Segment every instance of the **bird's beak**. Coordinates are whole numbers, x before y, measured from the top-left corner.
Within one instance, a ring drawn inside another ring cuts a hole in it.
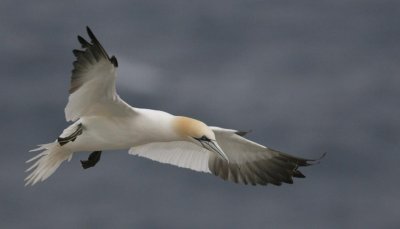
[[[229,163],[229,158],[227,156],[215,140],[211,140],[213,141],[203,141],[203,147],[215,153],[220,157],[225,160]]]

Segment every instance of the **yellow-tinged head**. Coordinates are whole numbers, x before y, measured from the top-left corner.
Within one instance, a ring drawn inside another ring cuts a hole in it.
[[[225,160],[230,161],[226,155],[218,144],[216,140],[214,132],[204,123],[200,121],[191,118],[180,116],[175,117],[173,122],[173,126],[178,135],[184,139],[184,140],[192,142],[210,151],[215,153]]]
[[[215,140],[215,136],[213,131],[204,123],[195,119],[190,118],[181,116],[177,116],[174,120],[174,127],[178,134],[182,137],[200,138],[204,136],[205,136],[210,139]]]

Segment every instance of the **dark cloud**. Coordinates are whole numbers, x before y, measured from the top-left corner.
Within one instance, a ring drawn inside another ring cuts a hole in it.
[[[42,1],[2,1],[0,9],[0,65],[2,72],[0,88],[2,152],[0,163],[0,228],[125,228],[129,227],[196,228],[311,228],[396,228],[398,224],[398,173],[400,122],[399,90],[400,28],[397,23],[400,4],[396,1],[236,1],[70,1],[66,2]],[[321,164],[305,169],[306,179],[280,187],[248,187],[227,183],[213,177],[129,156],[125,150],[104,154],[103,159],[95,168],[83,172],[78,161],[88,155],[76,155],[70,163],[66,163],[47,181],[31,188],[23,188],[26,166],[23,162],[32,156],[27,151],[37,144],[52,141],[66,126],[63,110],[66,103],[73,57],[71,51],[78,46],[76,34],[85,35],[85,25],[90,26],[110,53],[116,55],[120,61],[119,93],[132,105],[164,110],[173,113],[197,117],[212,125],[253,131],[249,137],[265,145],[305,157],[317,157],[323,152],[329,152]]]

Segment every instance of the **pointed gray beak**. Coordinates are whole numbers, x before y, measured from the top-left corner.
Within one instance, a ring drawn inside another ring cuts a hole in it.
[[[227,156],[215,140],[210,140],[212,141],[202,141],[202,143],[203,147],[215,153],[220,157],[225,160],[229,163],[229,158]]]

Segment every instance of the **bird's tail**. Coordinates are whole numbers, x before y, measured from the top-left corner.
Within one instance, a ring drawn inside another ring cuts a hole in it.
[[[56,140],[55,142],[41,145],[37,148],[30,151],[31,152],[38,151],[42,151],[38,155],[25,162],[28,163],[34,162],[34,164],[27,169],[26,172],[31,172],[25,179],[25,185],[33,185],[40,181],[43,181],[53,174],[63,161],[67,160],[71,160],[73,154],[70,150],[66,149],[60,145]]]

